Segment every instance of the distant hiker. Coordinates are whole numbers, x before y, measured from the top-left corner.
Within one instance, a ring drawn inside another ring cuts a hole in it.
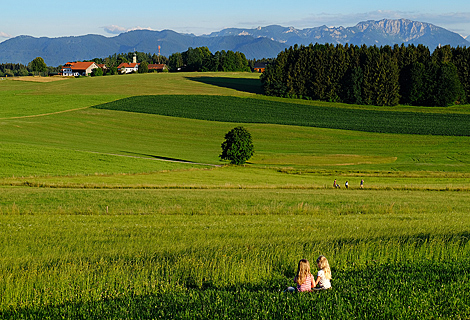
[[[317,274],[317,278],[313,286],[313,290],[321,290],[330,289],[331,287],[331,270],[328,261],[325,256],[321,255],[322,256],[319,256],[316,262],[317,262],[317,266],[319,270]],[[318,288],[315,286],[319,285],[319,287]]]
[[[361,189],[363,189],[363,185],[364,181],[365,180],[361,179],[360,186]]]
[[[349,184],[347,180],[345,183],[345,187],[348,188],[349,186]]]
[[[337,184],[336,179],[335,179],[333,184],[334,188],[339,188],[341,187]]]

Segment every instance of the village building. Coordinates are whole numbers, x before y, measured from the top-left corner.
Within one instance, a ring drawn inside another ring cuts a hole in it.
[[[134,53],[133,60],[133,62],[131,63],[122,63],[116,68],[122,73],[129,73],[138,72],[138,70],[140,63],[137,63],[137,58],[136,53]]]
[[[160,72],[167,71],[168,69],[167,65],[165,64],[149,64],[148,67],[148,71],[151,72]]]
[[[93,68],[94,69],[99,68],[99,67],[96,63],[92,62],[67,62],[62,68],[62,75],[65,76],[75,76],[73,77],[82,76],[87,76],[92,73]]]
[[[97,64],[99,68],[100,66],[101,70],[102,68],[104,73],[107,69],[108,69],[105,64]]]
[[[262,73],[264,72],[266,67],[267,63],[263,63],[259,62],[257,63],[255,63],[253,69],[255,72]]]
[[[138,68],[140,64],[138,63],[121,63],[118,67],[118,71],[119,69],[121,73],[129,73],[138,72]]]

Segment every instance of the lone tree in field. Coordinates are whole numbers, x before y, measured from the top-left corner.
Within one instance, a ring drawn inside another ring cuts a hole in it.
[[[32,71],[36,74],[39,74],[47,71],[47,66],[42,57],[38,57],[36,58],[30,62],[29,66]]]
[[[229,131],[225,136],[225,140],[222,144],[222,153],[218,156],[223,160],[230,160],[230,164],[238,164],[236,165],[244,164],[254,153],[254,147],[252,141],[251,134],[243,127],[239,126]]]

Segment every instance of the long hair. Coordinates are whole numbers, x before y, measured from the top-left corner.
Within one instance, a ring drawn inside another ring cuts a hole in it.
[[[331,270],[327,259],[325,256],[321,255],[320,255],[317,260],[316,262],[317,262],[318,267],[324,271],[326,279],[330,279],[332,278],[331,274]]]
[[[298,268],[296,276],[296,281],[298,285],[302,285],[306,280],[308,276],[310,273],[310,265],[307,259],[301,259],[298,264]]]

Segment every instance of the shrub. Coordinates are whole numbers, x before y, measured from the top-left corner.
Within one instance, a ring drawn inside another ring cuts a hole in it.
[[[103,76],[103,69],[101,68],[96,68],[92,70],[91,76]]]

